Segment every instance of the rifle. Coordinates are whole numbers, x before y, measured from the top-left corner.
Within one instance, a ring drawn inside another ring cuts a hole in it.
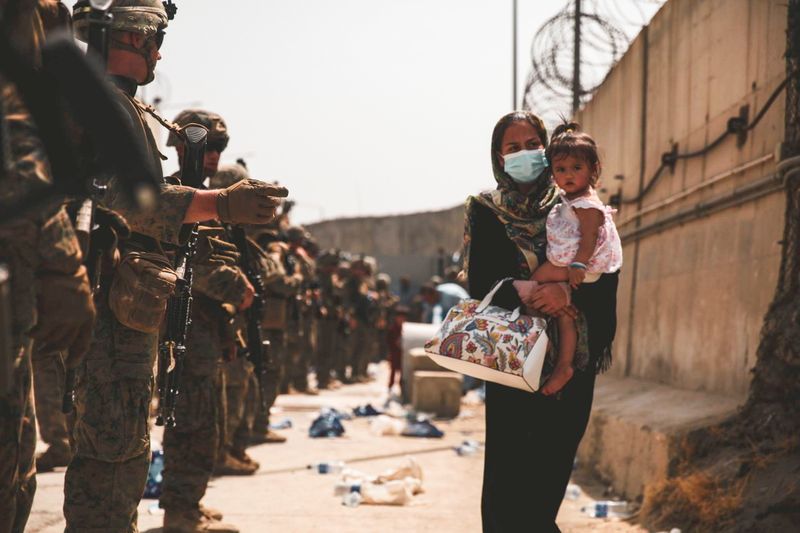
[[[247,239],[243,226],[232,226],[230,231],[233,244],[237,246],[241,255],[241,261],[242,269],[255,291],[252,305],[245,312],[247,327],[247,352],[248,360],[253,364],[255,374],[258,380],[261,391],[261,405],[264,410],[268,409],[266,401],[266,383],[267,371],[271,364],[270,342],[264,338],[261,324],[265,302],[266,292],[262,278],[251,256],[250,244]]]
[[[0,398],[5,397],[11,390],[13,386],[13,379],[15,354],[13,354],[12,335],[12,325],[10,283],[10,274],[9,270],[5,264],[0,263]]]
[[[170,427],[176,427],[175,410],[181,387],[181,381],[186,352],[186,343],[191,322],[193,267],[192,262],[195,255],[198,238],[198,223],[192,227],[188,242],[180,248],[176,257],[175,270],[178,276],[175,294],[169,298],[167,305],[165,334],[159,344],[158,365],[159,409],[155,425]],[[190,124],[181,129],[185,147],[181,168],[181,177],[189,183],[195,183],[202,180],[203,162],[208,131],[203,125]]]
[[[102,267],[103,248],[99,246],[92,247],[91,235],[95,227],[95,216],[97,203],[107,189],[97,179],[93,179],[87,196],[82,202],[76,216],[75,229],[80,238],[81,250],[88,273],[92,294],[97,294],[100,287],[100,275]],[[89,8],[88,42],[87,56],[105,69],[108,58],[108,50],[109,34],[113,16],[109,11],[111,2],[98,0],[91,0]],[[76,370],[67,368],[65,378],[65,384],[61,410],[65,414],[70,414],[74,410]]]

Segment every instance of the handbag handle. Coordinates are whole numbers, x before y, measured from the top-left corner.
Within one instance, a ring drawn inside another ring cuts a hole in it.
[[[498,281],[492,289],[484,298],[476,309],[476,312],[482,312],[492,303],[493,299],[497,293],[504,284],[509,281],[513,281],[513,278],[509,277]],[[515,311],[518,318],[519,307]]]

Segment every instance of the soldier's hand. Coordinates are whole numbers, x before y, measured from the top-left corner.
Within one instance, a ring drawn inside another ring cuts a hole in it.
[[[232,266],[238,263],[240,258],[240,254],[236,246],[213,236],[207,235],[198,239],[197,252],[197,258],[198,264],[211,264],[221,266]]]
[[[251,283],[245,279],[246,283],[244,297],[242,302],[239,306],[239,310],[243,311],[249,308],[252,304],[254,300],[255,290]]]
[[[247,178],[219,191],[217,198],[217,210],[220,221],[237,224],[264,224],[274,220],[276,213],[276,208],[281,204],[281,199],[287,197],[288,192],[286,188]]]
[[[58,273],[46,273],[38,276],[37,306],[38,316],[37,324],[29,334],[43,351],[66,351],[66,368],[75,368],[80,362],[90,345],[96,310],[94,305],[90,286],[85,267],[81,266],[73,275]]]

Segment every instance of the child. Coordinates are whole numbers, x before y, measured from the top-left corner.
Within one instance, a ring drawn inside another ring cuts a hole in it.
[[[560,190],[562,202],[552,209],[548,216],[546,228],[547,240],[547,260],[533,273],[532,280],[539,282],[567,282],[576,290],[581,283],[593,283],[604,273],[612,273],[620,269],[622,262],[622,251],[620,239],[612,218],[613,209],[602,204],[595,190],[601,168],[596,143],[588,134],[580,132],[578,124],[571,123],[558,126],[546,151],[554,180]],[[567,315],[559,317],[559,354],[555,369],[541,390],[544,395],[552,395],[562,389],[573,375],[572,363],[577,343],[577,332],[574,320]]]
[[[391,397],[396,374],[401,372],[400,385],[402,390],[402,333],[403,325],[409,313],[409,308],[402,305],[397,305],[394,309],[393,316],[386,332],[389,356],[390,367],[389,386],[389,396]]]

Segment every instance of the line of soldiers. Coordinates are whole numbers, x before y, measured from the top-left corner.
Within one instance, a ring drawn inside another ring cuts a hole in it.
[[[110,158],[74,124],[82,175],[92,176],[94,196],[88,229],[79,221],[87,205],[86,197],[60,199],[0,219],[0,404],[0,533],[24,531],[36,487],[35,473],[66,465],[64,512],[67,532],[137,532],[137,508],[148,477],[153,398],[159,395],[162,413],[166,389],[175,384],[174,425],[166,424],[163,441],[165,463],[161,500],[165,532],[239,531],[222,520],[222,513],[201,504],[211,475],[250,475],[260,467],[245,451],[250,444],[286,441],[270,427],[269,411],[279,394],[293,390],[313,395],[317,390],[367,380],[367,363],[386,354],[386,330],[394,301],[386,275],[378,275],[374,259],[321,250],[309,235],[276,211],[289,192],[283,187],[252,179],[243,165],[218,166],[230,136],[225,121],[216,113],[190,108],[170,122],[135,97],[137,87],[151,82],[174,4],[157,0],[115,0],[103,17],[109,37],[105,69],[113,97],[146,153],[145,163],[157,173],[159,182],[154,206],[133,197],[121,172],[100,172],[100,161]],[[24,81],[0,63],[0,203],[6,210],[55,182],[56,155],[45,135],[49,117],[31,111]],[[35,69],[41,68],[41,51],[51,32],[72,23],[77,38],[91,43],[91,26],[100,9],[87,0],[77,1],[71,14],[56,0],[0,0],[0,41],[7,38],[23,61]],[[161,154],[147,122],[151,117],[169,129],[167,145],[176,149],[181,168],[174,176],[161,177]],[[183,345],[171,333],[175,295],[188,285],[192,297],[179,303],[191,309]],[[32,390],[41,433],[49,448],[35,459],[36,420]],[[192,131],[202,133],[204,149],[192,160]],[[155,395],[155,368],[163,363],[167,379]],[[191,269],[177,268],[190,249]],[[307,380],[312,367],[316,372],[316,388]],[[61,411],[75,403],[67,417]],[[253,357],[264,349],[268,357]]]

